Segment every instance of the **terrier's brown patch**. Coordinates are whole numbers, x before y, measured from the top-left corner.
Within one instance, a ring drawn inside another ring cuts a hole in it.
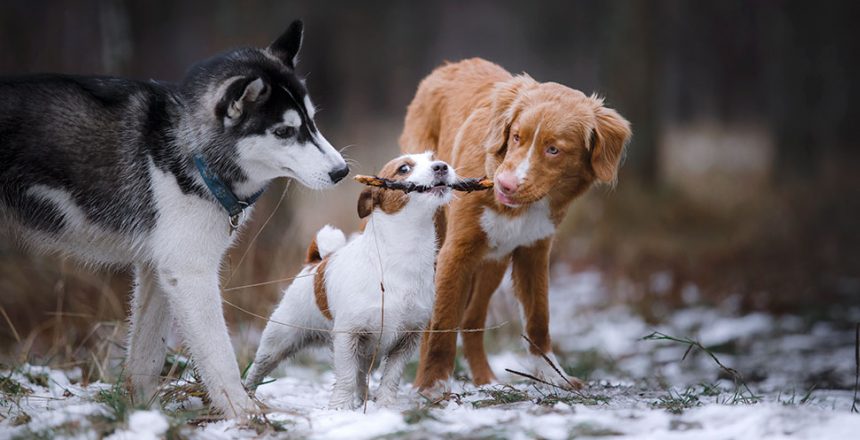
[[[386,190],[374,187],[370,187],[361,192],[358,202],[358,213],[360,218],[364,218],[370,215],[375,207],[379,207],[384,212],[388,214],[393,214],[400,211],[405,206],[409,199],[408,195],[401,191],[393,190]],[[402,181],[407,179],[411,174],[416,163],[410,158],[400,157],[389,162],[383,167],[377,175],[380,177],[395,181]],[[404,165],[408,167],[408,171],[402,173],[400,168]]]
[[[325,318],[329,320],[334,319],[330,311],[327,298],[327,294],[325,286],[325,269],[328,262],[328,258],[324,258],[317,266],[314,281],[314,287],[315,301],[319,309]]]
[[[315,237],[311,242],[307,250],[305,264],[314,264],[322,261],[322,259]]]

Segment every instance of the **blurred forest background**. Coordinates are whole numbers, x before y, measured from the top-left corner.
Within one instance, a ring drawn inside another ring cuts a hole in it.
[[[307,28],[299,66],[320,109],[317,122],[330,141],[359,163],[352,171],[370,173],[399,151],[396,144],[406,107],[420,79],[443,61],[478,56],[497,62],[510,71],[600,94],[634,125],[634,136],[616,189],[596,188],[573,207],[554,246],[554,263],[577,269],[596,267],[617,283],[617,300],[632,302],[651,320],[680,303],[691,284],[705,303],[738,295],[743,309],[801,313],[814,319],[840,320],[847,305],[860,305],[860,180],[857,139],[860,135],[860,3],[848,1],[731,0],[721,1],[445,1],[423,2],[353,1],[67,1],[11,0],[0,3],[0,75],[46,72],[118,75],[141,79],[179,80],[192,63],[235,46],[265,46],[295,18],[304,19]],[[93,271],[56,258],[28,255],[6,243],[0,243],[0,360],[79,364],[101,356],[121,356],[130,277],[125,271]],[[264,230],[253,240],[277,204],[285,183],[272,187],[257,208],[254,221],[224,264],[224,297],[266,316],[284,283],[238,289],[234,288],[293,276],[312,233],[325,222],[355,230],[357,185],[347,183],[322,194],[292,186]],[[228,306],[227,313],[235,332],[262,328],[262,323]]]

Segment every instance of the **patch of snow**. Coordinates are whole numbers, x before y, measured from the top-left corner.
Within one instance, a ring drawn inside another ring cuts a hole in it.
[[[128,429],[118,431],[106,438],[108,440],[155,440],[161,438],[167,431],[169,427],[169,423],[162,413],[155,411],[135,411],[129,416],[128,425]]]

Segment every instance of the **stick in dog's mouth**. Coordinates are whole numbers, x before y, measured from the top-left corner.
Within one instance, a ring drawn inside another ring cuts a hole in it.
[[[421,193],[429,191],[435,188],[445,187],[449,187],[454,190],[465,192],[469,192],[487,190],[493,188],[493,181],[486,178],[468,178],[459,180],[453,184],[419,185],[412,182],[400,181],[396,181],[375,176],[361,175],[357,175],[353,178],[358,182],[370,186],[378,187],[384,189],[399,190],[406,193],[413,192],[417,192]]]

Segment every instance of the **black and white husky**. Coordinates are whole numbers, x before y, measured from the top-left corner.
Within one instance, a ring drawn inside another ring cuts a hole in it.
[[[87,264],[134,267],[136,273],[126,371],[135,398],[145,402],[155,394],[165,354],[165,336],[175,320],[216,408],[232,418],[256,409],[243,387],[222,312],[218,272],[224,254],[233,241],[253,201],[273,178],[290,177],[313,189],[330,188],[349,173],[344,159],[320,134],[314,122],[314,108],[303,82],[294,71],[302,39],[303,23],[296,21],[266,49],[239,49],[208,59],[194,66],[180,84],[135,81],[117,78],[46,75],[0,78],[0,230],[33,250],[75,257]]]

